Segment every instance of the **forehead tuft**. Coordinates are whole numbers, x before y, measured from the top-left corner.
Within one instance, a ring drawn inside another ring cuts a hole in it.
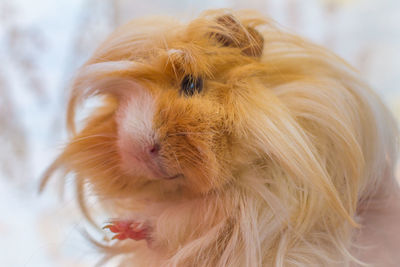
[[[205,53],[203,48],[194,44],[186,43],[180,43],[179,48],[170,48],[165,50],[165,67],[170,68],[174,75],[178,77],[182,77],[188,74],[196,76],[209,76],[208,73],[210,71],[207,63],[209,59],[207,57]]]

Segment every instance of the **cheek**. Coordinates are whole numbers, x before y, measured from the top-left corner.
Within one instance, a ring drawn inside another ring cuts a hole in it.
[[[226,137],[223,133],[222,119],[218,112],[217,112],[203,103],[195,106],[186,106],[179,102],[167,109],[165,107],[162,112],[157,112],[155,121],[157,126],[157,130],[163,140],[164,153],[169,165],[184,175],[184,183],[195,192],[205,193],[222,186],[229,178],[230,169],[225,163],[227,160],[227,154]],[[202,107],[206,106],[207,109],[203,110],[195,109],[199,106]]]
[[[176,149],[171,150],[179,163],[179,167],[183,173],[188,187],[197,192],[204,193],[210,191],[211,189],[219,187],[221,176],[221,168],[216,154],[213,148],[213,143],[211,139],[203,138],[190,138],[182,137],[181,139],[169,140],[167,141]],[[172,154],[167,157],[170,158]]]

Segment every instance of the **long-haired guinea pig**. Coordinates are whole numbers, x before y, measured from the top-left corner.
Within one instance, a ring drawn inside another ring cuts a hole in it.
[[[379,188],[395,186],[393,170],[396,159],[397,128],[391,115],[377,97],[359,77],[358,73],[340,58],[322,48],[281,30],[270,20],[251,12],[214,10],[206,12],[189,23],[183,23],[171,18],[155,18],[136,20],[116,30],[94,53],[78,72],[72,87],[67,119],[72,136],[60,155],[46,173],[43,185],[56,170],[74,174],[79,201],[86,216],[90,210],[84,203],[89,193],[107,212],[108,223],[104,228],[105,234],[114,236],[107,244],[101,244],[107,256],[122,253],[121,266],[255,267],[260,266],[346,266],[359,261],[353,254],[354,237],[359,227],[358,210]],[[101,103],[80,125],[75,123],[78,108],[94,95]]]

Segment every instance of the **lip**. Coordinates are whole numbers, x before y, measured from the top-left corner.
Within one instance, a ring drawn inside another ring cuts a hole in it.
[[[179,173],[172,175],[166,171],[163,167],[159,158],[149,157],[145,155],[143,157],[139,157],[133,154],[133,158],[136,159],[137,164],[136,164],[144,173],[150,180],[172,180],[183,177],[183,173]]]
[[[161,162],[156,161],[152,160],[154,161],[149,161],[145,162],[145,164],[150,173],[152,173],[153,177],[157,179],[173,180],[178,178],[183,177],[183,174],[179,173],[172,175],[171,175],[164,169],[160,163]]]
[[[183,174],[178,173],[178,174],[171,176],[167,177],[163,177],[164,179],[169,180],[177,179],[178,178],[183,177]]]
[[[183,174],[179,173],[174,175],[170,175],[158,164],[151,163],[147,162],[147,169],[152,173],[154,178],[169,180],[177,179],[178,178],[183,177]]]

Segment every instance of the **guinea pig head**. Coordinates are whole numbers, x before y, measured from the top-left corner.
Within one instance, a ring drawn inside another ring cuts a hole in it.
[[[148,69],[146,81],[139,75],[131,88],[119,91],[119,106],[116,112],[116,119],[118,131],[118,149],[121,160],[121,168],[129,176],[141,176],[151,180],[177,180],[179,185],[202,193],[219,188],[232,178],[232,134],[234,126],[232,104],[229,100],[229,88],[226,84],[229,78],[229,73],[232,68],[256,62],[261,54],[263,43],[261,35],[252,28],[242,26],[234,17],[227,15],[216,18],[213,24],[201,34],[192,32],[196,25],[189,25],[183,34],[178,34],[171,41],[171,48],[158,51],[155,56],[149,58],[145,65]],[[226,62],[221,62],[221,55],[226,57]],[[231,62],[230,68],[225,66]]]
[[[127,49],[126,39],[133,38],[132,28],[120,31],[131,36],[119,36],[118,32],[102,45],[79,72],[73,86],[73,90],[69,105],[68,118],[69,125],[73,133],[73,138],[54,166],[62,165],[69,171],[75,172],[77,176],[89,182],[97,192],[109,194],[120,194],[124,191],[137,190],[149,184],[184,189],[197,193],[205,193],[220,188],[231,181],[237,166],[232,162],[235,148],[235,134],[240,121],[240,114],[235,105],[237,92],[231,89],[237,85],[232,80],[236,73],[231,70],[257,64],[262,51],[263,37],[252,27],[243,25],[232,16],[225,15],[215,18],[201,18],[188,25],[171,24],[167,30],[157,24],[160,35],[140,36],[140,40],[131,40]],[[92,95],[102,96],[102,105],[88,117],[81,130],[76,132],[74,119],[76,106]]]

